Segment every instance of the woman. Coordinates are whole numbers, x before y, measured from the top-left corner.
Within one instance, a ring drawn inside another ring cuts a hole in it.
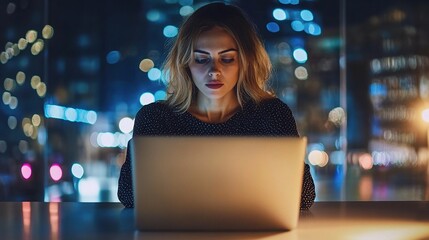
[[[273,95],[265,88],[271,72],[271,64],[266,51],[253,25],[239,8],[221,3],[211,3],[196,10],[182,25],[164,65],[164,73],[166,74],[168,95],[166,101],[152,103],[141,108],[135,117],[134,135],[243,135],[298,136],[295,120],[289,107]],[[133,199],[130,156],[128,151],[126,159],[121,169],[118,191],[119,200],[127,207],[133,207]],[[313,204],[315,197],[314,183],[307,164],[305,165],[301,205],[301,209],[307,209]]]

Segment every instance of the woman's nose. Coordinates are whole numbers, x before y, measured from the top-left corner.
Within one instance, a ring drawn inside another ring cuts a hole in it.
[[[216,75],[216,77],[220,75],[220,70],[218,64],[218,62],[217,64],[214,60],[213,63],[212,62],[211,67],[209,71],[209,76],[211,77],[215,77]]]

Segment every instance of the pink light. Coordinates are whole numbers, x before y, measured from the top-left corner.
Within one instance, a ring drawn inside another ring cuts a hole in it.
[[[62,171],[61,167],[57,164],[53,164],[50,168],[50,175],[53,180],[56,181],[60,180],[62,176]]]
[[[31,165],[27,163],[26,163],[22,165],[21,169],[21,173],[24,179],[26,179],[26,180],[30,178],[32,174],[32,172]]]

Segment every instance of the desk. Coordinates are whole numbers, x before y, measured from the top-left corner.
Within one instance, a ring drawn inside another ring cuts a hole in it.
[[[124,239],[184,239],[188,240],[197,239],[230,239],[257,240],[334,239],[387,239],[391,240],[402,239],[414,239],[418,240],[429,239],[429,202],[316,202],[310,211],[302,212],[297,229],[287,232],[208,232],[200,233],[196,232],[180,233],[175,232],[157,233],[142,233],[134,230],[134,213],[132,209],[124,209],[120,203],[78,203],[74,202],[52,203],[30,202],[0,202],[0,239],[4,240],[35,239]]]

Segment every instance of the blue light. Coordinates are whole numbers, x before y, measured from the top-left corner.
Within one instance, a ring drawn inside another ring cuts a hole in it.
[[[311,11],[307,10],[302,10],[300,13],[301,18],[305,21],[311,21],[315,18],[314,17]]]
[[[161,11],[155,10],[151,10],[147,12],[146,17],[149,21],[154,22],[160,21],[162,17],[161,13],[159,12]]]
[[[277,8],[273,10],[273,17],[277,20],[282,21],[287,19],[288,18],[287,13],[286,11],[285,13],[285,10],[278,8]]]
[[[155,81],[160,79],[161,77],[161,73],[160,69],[156,68],[151,68],[148,72],[148,77],[151,81]]]
[[[291,24],[291,26],[293,30],[299,32],[299,31],[303,31],[304,29],[304,24],[300,21],[294,20],[296,21],[292,21]]]
[[[271,32],[279,32],[280,28],[278,24],[274,22],[269,22],[266,26],[267,30]]]
[[[194,12],[194,8],[190,6],[184,6],[180,8],[179,13],[182,16],[187,16]]]
[[[317,36],[321,34],[321,28],[318,24],[314,23],[306,23],[305,25],[305,29],[304,29],[306,33],[316,36]]]
[[[166,93],[167,92],[163,90],[159,90],[157,91],[156,91],[154,95],[155,97],[155,101],[161,100],[165,100],[167,95]]]
[[[70,108],[66,108],[65,112],[64,116],[65,114],[65,120],[72,121],[70,122],[75,122],[77,120],[77,116],[78,114],[76,110],[77,109]]]
[[[305,63],[308,59],[307,53],[304,49],[300,48],[298,48],[293,51],[293,56],[295,60],[299,63]]]
[[[108,53],[106,57],[106,61],[110,64],[114,64],[118,62],[120,60],[121,56],[120,52],[118,51],[112,51]]]
[[[83,177],[84,171],[84,170],[81,164],[77,163],[74,163],[71,168],[71,171],[73,175],[74,176],[79,179]]]
[[[74,122],[80,122],[84,123],[93,124],[96,122],[97,118],[97,114],[95,111],[89,110],[91,111],[76,108],[64,107],[62,106],[46,104],[44,107],[44,113],[46,118],[52,118],[69,121]]]
[[[174,26],[170,25],[166,25],[168,26],[164,27],[163,32],[164,36],[170,38],[171,38],[175,37],[178,33],[178,28]]]
[[[141,105],[144,106],[154,102],[155,101],[155,97],[152,93],[148,92],[146,92],[141,95],[139,100]]]

